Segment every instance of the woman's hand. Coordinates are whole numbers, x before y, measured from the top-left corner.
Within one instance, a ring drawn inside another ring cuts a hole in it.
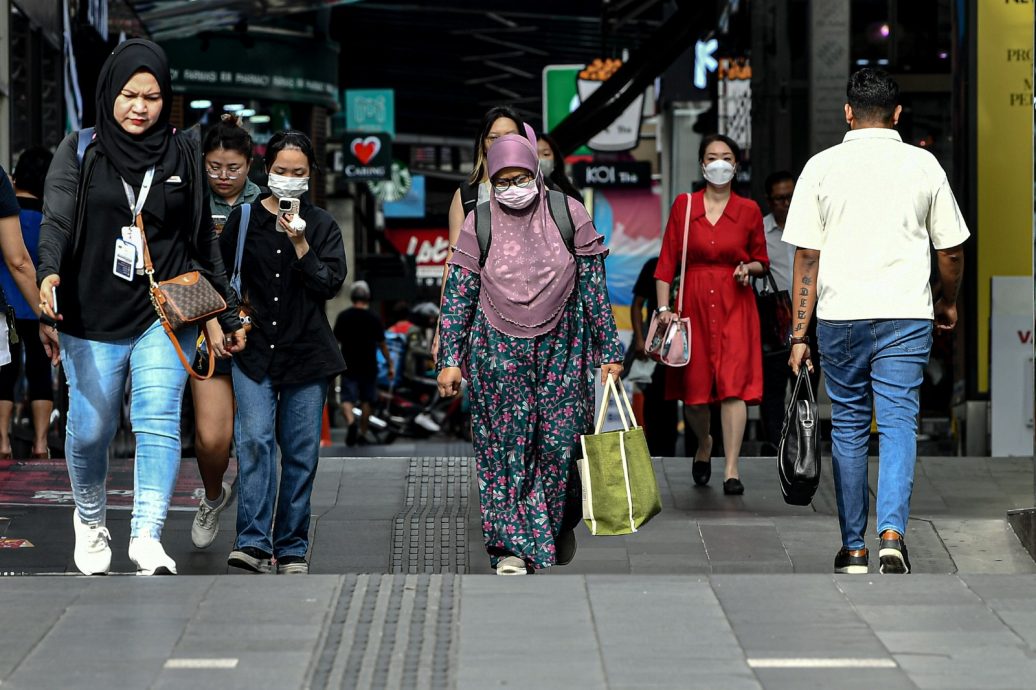
[[[670,310],[666,310],[658,313],[658,320],[660,326],[665,327],[669,325],[672,321],[676,319],[676,314]]]
[[[44,348],[46,354],[53,366],[57,366],[61,362],[58,333],[55,327],[40,323],[39,330],[39,336]]]
[[[796,376],[798,375],[802,364],[805,363],[809,372],[812,373],[814,369],[810,357],[810,350],[809,345],[802,343],[792,345],[789,360],[789,365]]]
[[[280,229],[286,233],[291,241],[296,252],[297,258],[302,258],[309,250],[309,245],[305,235],[305,222],[300,218],[302,228],[297,230],[292,227],[292,223],[296,220],[294,214],[285,214],[278,217],[278,222]]]
[[[53,274],[48,276],[41,282],[38,307],[41,314],[52,320],[59,321],[63,318],[53,309],[54,301],[54,288],[58,287],[61,281],[59,275]]]
[[[745,286],[749,285],[751,281],[751,274],[747,265],[742,262],[734,269],[733,275],[738,284]]]
[[[609,376],[614,376],[617,382],[618,382],[623,371],[623,366],[621,362],[616,363],[606,363],[601,366],[601,380],[602,384],[606,383]]]
[[[224,333],[216,318],[214,318],[208,320],[204,325],[205,333],[207,341],[215,356],[222,359],[230,356],[226,349],[226,345]]]
[[[440,372],[437,378],[437,381],[440,395],[445,398],[451,398],[456,396],[460,392],[462,377],[461,371],[459,367],[445,367]]]
[[[439,329],[437,323],[436,327],[431,344],[430,352],[432,359],[437,361],[438,357],[440,343],[439,334]]]

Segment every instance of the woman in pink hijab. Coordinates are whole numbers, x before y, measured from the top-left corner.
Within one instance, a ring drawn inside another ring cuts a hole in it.
[[[493,192],[489,200],[491,215],[491,240],[483,257],[475,232],[476,213],[468,213],[450,263],[440,322],[439,387],[445,397],[459,393],[463,368],[470,383],[474,449],[477,458],[484,538],[491,561],[499,575],[517,575],[570,561],[575,551],[574,529],[581,517],[580,492],[574,459],[580,435],[591,431],[594,400],[593,369],[600,366],[602,379],[621,373],[623,350],[618,338],[605,281],[604,262],[607,251],[584,206],[569,197],[567,206],[576,232],[570,251],[550,213],[532,130],[526,125],[526,134],[499,137],[487,156]]]

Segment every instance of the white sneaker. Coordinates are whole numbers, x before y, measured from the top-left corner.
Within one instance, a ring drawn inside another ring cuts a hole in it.
[[[524,560],[515,556],[508,556],[501,559],[496,568],[497,575],[508,576],[527,575],[527,568]]]
[[[81,520],[76,509],[73,509],[73,520],[75,536],[74,559],[77,568],[85,575],[96,575],[107,574],[109,570],[112,556],[110,546],[110,533],[103,524],[95,525],[88,525]]]
[[[440,425],[435,422],[433,418],[429,414],[422,412],[417,415],[414,419],[415,424],[432,433],[438,433],[441,429]]]
[[[164,550],[160,541],[148,536],[130,538],[128,553],[130,559],[137,565],[137,575],[173,575],[177,574],[175,561],[168,556]]]
[[[231,501],[231,486],[224,482],[222,486],[222,495],[219,504],[215,507],[210,507],[204,497],[200,500],[199,507],[192,524],[191,535],[193,545],[200,549],[206,548],[214,542],[219,530],[219,516]]]

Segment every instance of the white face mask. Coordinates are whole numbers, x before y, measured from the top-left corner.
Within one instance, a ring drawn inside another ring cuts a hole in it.
[[[735,172],[735,166],[724,160],[716,160],[703,167],[703,173],[706,180],[711,183],[717,185],[724,185],[730,182],[734,176]]]
[[[541,158],[538,163],[540,171],[542,172],[544,178],[548,178],[554,170],[554,160],[552,159]]]
[[[494,190],[497,201],[501,204],[515,210],[523,209],[529,206],[538,197],[538,188],[537,184],[532,184],[525,188],[520,188],[516,186],[512,186],[502,192]]]
[[[270,173],[268,177],[268,187],[276,198],[298,198],[308,190],[309,181],[309,177],[289,177]]]

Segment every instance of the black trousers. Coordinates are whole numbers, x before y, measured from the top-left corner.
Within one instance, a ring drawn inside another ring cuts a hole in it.
[[[665,400],[665,389],[666,367],[660,364],[655,367],[651,383],[646,386],[643,392],[644,398],[644,420],[645,434],[650,454],[654,456],[675,457],[679,421],[678,400]]]

